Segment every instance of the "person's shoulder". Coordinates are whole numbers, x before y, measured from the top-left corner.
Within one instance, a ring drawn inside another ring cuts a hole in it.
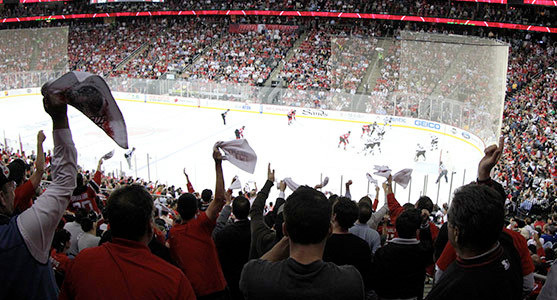
[[[164,274],[166,278],[167,277],[173,278],[174,280],[179,281],[180,281],[182,277],[186,278],[183,272],[177,267],[169,263],[163,259],[151,253],[149,253],[148,261],[160,271],[160,272],[157,273]]]
[[[362,278],[360,272],[352,265],[345,265],[339,266],[331,262],[324,262],[324,268],[325,272],[335,276],[335,278],[343,278],[343,280],[338,282],[339,285],[341,282],[347,285],[358,285],[363,284]]]
[[[277,265],[283,263],[283,261],[276,262],[272,262],[267,260],[259,259],[251,259],[244,265],[244,269],[261,269],[272,268],[272,267]]]

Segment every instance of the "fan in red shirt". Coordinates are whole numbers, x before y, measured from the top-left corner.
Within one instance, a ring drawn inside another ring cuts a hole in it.
[[[113,192],[108,201],[105,214],[110,225],[113,240],[96,247],[84,249],[74,260],[66,275],[59,299],[169,299],[183,299],[192,300],[196,298],[189,281],[181,270],[151,253],[147,246],[153,237],[154,224],[153,219],[154,206],[152,197],[145,188],[139,185],[128,185]]]
[[[50,255],[50,260],[55,276],[58,287],[61,287],[65,274],[73,262],[74,261],[67,256],[67,252],[70,247],[70,243],[71,233],[64,229],[61,229],[55,233],[52,244],[52,247]]]
[[[43,149],[43,143],[46,138],[42,130],[37,133],[37,157],[35,163],[35,169],[29,180],[25,181],[24,182],[25,172],[28,167],[22,159],[17,159],[11,162],[8,167],[17,184],[14,201],[15,213],[18,214],[29,208],[33,204],[32,200],[36,190],[40,184],[44,172],[45,160]]]
[[[102,213],[101,212],[97,204],[96,198],[101,182],[102,177],[101,168],[103,162],[103,158],[101,158],[98,163],[97,170],[94,175],[93,180],[87,183],[84,182],[83,175],[80,173],[77,174],[77,178],[76,180],[77,184],[71,197],[69,207],[72,210],[80,208],[84,208],[88,211],[93,210],[98,214]]]
[[[224,183],[222,169],[222,156],[218,149],[214,148],[213,152],[216,168],[216,181],[215,198],[210,203],[206,211],[199,213],[197,200],[194,195],[189,193],[181,195],[178,200],[178,211],[182,219],[181,224],[176,225],[169,231],[169,243],[172,257],[190,280],[197,297],[206,297],[212,299],[219,299],[227,296],[226,283],[218,257],[217,251],[211,235],[216,225],[216,219],[225,202],[224,191]]]

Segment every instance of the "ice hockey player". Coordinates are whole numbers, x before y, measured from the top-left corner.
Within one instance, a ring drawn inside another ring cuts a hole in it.
[[[227,113],[231,110],[229,109],[228,108],[225,112],[221,113],[222,118],[224,123],[225,126],[226,124],[226,117]]]
[[[236,129],[235,131],[236,139],[240,139],[244,137],[243,134],[243,132],[245,128],[245,126],[243,126],[239,129]]]
[[[344,144],[344,150],[346,150],[346,146],[349,142],[348,139],[350,135],[351,132],[349,130],[348,133],[345,134],[340,136],[340,140],[339,144],[337,148],[339,148],[341,144]]]
[[[364,155],[367,155],[368,152],[373,155],[376,146],[380,154],[381,152],[381,140],[377,137],[372,139],[370,138],[368,139],[364,146],[364,150],[363,148]]]
[[[434,135],[432,135],[431,138],[431,151],[439,149],[438,148],[438,137]]]
[[[383,140],[385,132],[384,126],[382,127],[378,127],[377,132],[378,138],[382,140]]]
[[[129,167],[130,170],[131,168],[131,161],[133,154],[135,150],[135,147],[134,147],[129,151],[124,154],[124,155]]]
[[[442,177],[444,176],[446,183],[448,183],[448,179],[447,175],[448,171],[446,167],[444,165],[442,161],[440,161],[439,168],[439,175],[435,183],[437,184]]]
[[[422,156],[425,162],[426,159],[426,157],[425,155],[426,151],[423,146],[420,145],[422,144],[417,144],[416,154],[414,160],[414,161],[418,161],[419,157]]]
[[[292,111],[288,112],[287,116],[288,120],[288,125],[291,125],[292,124],[292,120],[296,120],[295,116],[296,112],[296,110],[290,110]]]
[[[371,136],[372,132],[372,128],[373,124],[370,123],[370,124],[363,125],[362,128],[362,133],[361,138],[362,138],[364,134],[368,134],[366,135]]]
[[[386,116],[384,123],[385,123],[384,126],[387,126],[392,127],[392,117],[388,116],[387,118]]]

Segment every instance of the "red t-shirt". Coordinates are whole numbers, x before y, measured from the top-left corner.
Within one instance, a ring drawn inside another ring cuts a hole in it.
[[[50,255],[50,261],[54,270],[59,271],[63,273],[66,273],[73,261],[73,260],[68,257],[65,253],[59,253],[54,249],[52,249]]]
[[[522,272],[523,276],[527,275],[533,272],[535,268],[525,239],[520,233],[504,228],[503,231],[511,236],[513,240],[513,244],[517,251],[520,256],[521,262]],[[445,247],[441,255],[436,263],[440,270],[445,271],[448,267],[457,257],[456,252],[454,248],[450,242],[448,242]]]
[[[190,281],[197,297],[207,295],[224,290],[226,287],[226,283],[218,257],[217,250],[211,235],[216,223],[208,218],[205,212],[201,212],[197,217],[184,224],[176,225],[170,229],[169,240],[171,255],[178,265],[184,272]]]
[[[62,288],[59,299],[89,299],[93,300],[104,299],[185,299],[192,300],[196,299],[195,295],[189,281],[181,270],[152,254],[147,246],[143,243],[124,239],[114,238],[112,242],[105,243],[101,246],[85,249],[79,253],[66,275]]]
[[[100,215],[101,212],[97,205],[96,200],[96,193],[94,189],[89,184],[95,184],[99,186],[101,182],[101,174],[98,170],[94,176],[93,183],[89,183],[86,192],[79,195],[71,195],[69,207],[73,210],[73,209],[84,208],[88,211],[93,210]]]
[[[35,190],[31,181],[27,179],[27,181],[15,189],[14,207],[17,212],[23,212],[28,208],[32,206],[32,199],[35,194]]]

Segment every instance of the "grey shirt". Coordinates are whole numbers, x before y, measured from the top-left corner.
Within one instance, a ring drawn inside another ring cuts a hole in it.
[[[98,237],[89,233],[83,233],[78,239],[77,243],[78,245],[78,251],[80,252],[85,249],[87,248],[96,247],[99,245],[100,237]]]
[[[246,299],[285,300],[295,299],[304,300],[312,299],[327,300],[357,300],[364,300],[364,287],[361,275],[354,266],[338,266],[332,263],[320,260],[306,265],[299,263],[291,258],[277,262],[255,259],[248,262],[243,269],[240,281],[240,288]]]
[[[77,239],[80,235],[84,233],[82,229],[80,224],[74,221],[75,222],[69,222],[64,225],[64,229],[66,229],[71,234],[70,243],[70,247],[68,251],[69,256],[70,255],[75,256],[79,253]]]
[[[381,238],[379,233],[375,230],[371,228],[366,224],[357,223],[349,229],[349,232],[357,236],[366,241],[370,248],[374,255],[376,251],[381,245]]]

